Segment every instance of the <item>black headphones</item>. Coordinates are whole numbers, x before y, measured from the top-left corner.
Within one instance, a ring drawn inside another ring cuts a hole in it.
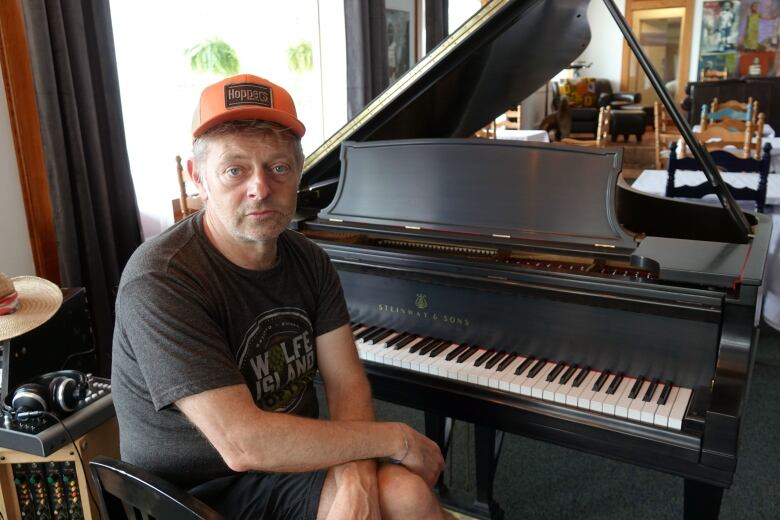
[[[21,385],[15,389],[8,405],[12,414],[35,412],[52,412],[59,415],[73,412],[81,399],[85,398],[88,392],[89,383],[87,378],[82,372],[74,370],[62,370],[41,375]]]

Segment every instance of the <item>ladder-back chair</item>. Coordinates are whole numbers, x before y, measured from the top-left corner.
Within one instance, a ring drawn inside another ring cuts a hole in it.
[[[765,143],[761,159],[739,157],[726,150],[716,150],[711,153],[712,158],[720,170],[730,172],[755,173],[759,174],[757,189],[745,187],[737,188],[727,184],[730,191],[736,200],[746,200],[755,201],[757,212],[763,212],[765,208],[768,177],[770,169],[771,151],[772,147],[770,143]],[[701,163],[695,158],[678,158],[676,153],[677,143],[673,142],[670,146],[670,155],[667,176],[666,197],[698,198],[714,193],[712,186],[708,180],[695,186],[676,186],[676,172],[680,170],[703,171]]]
[[[610,133],[610,128],[612,112],[610,106],[600,107],[597,126],[596,139],[594,140],[582,140],[570,138],[564,138],[560,140],[561,143],[600,148],[604,146]]]

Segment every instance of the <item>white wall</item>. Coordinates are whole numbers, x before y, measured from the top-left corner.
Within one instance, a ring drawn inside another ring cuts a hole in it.
[[[580,57],[575,61],[593,62],[592,66],[582,74],[586,76],[609,79],[615,89],[620,87],[623,47],[623,36],[601,0],[592,0],[588,10],[588,18],[591,29],[591,42]],[[694,5],[692,26],[690,67],[688,78],[692,82],[697,79],[703,5],[705,0],[695,0]],[[615,3],[625,16],[625,0],[616,0]]]
[[[29,237],[13,140],[3,78],[0,75],[0,270],[9,276],[30,275],[35,275],[34,265]]]
[[[623,43],[624,38],[613,18],[601,0],[592,0],[589,6],[587,14],[591,32],[591,40],[589,45],[576,61],[580,61],[593,64],[589,68],[582,71],[582,76],[608,79],[612,84],[613,90],[619,90],[621,78]],[[616,6],[620,9],[621,13],[625,13],[625,0],[615,0]]]

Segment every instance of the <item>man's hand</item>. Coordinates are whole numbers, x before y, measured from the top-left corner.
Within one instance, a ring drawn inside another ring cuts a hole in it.
[[[423,478],[430,487],[434,486],[444,468],[444,460],[440,448],[434,441],[423,435],[404,423],[397,423],[400,427],[405,439],[405,447],[393,458],[408,469]]]
[[[349,520],[356,519],[381,520],[376,472],[376,463],[372,460],[365,460],[343,464],[333,468],[336,486],[336,492],[333,503],[327,515],[327,520]]]

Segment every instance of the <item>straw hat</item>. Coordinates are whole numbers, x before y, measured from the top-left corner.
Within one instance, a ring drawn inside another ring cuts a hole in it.
[[[0,341],[10,339],[25,333],[41,325],[54,315],[61,305],[63,297],[60,288],[48,280],[32,276],[22,276],[11,278],[0,272]]]

